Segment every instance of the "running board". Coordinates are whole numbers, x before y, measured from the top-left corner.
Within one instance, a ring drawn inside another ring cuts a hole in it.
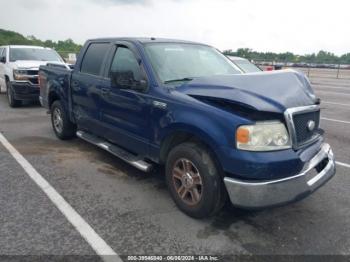
[[[77,131],[77,136],[82,139],[99,147],[107,151],[140,170],[144,172],[148,172],[151,170],[152,166],[151,164],[146,162],[142,159],[141,159],[137,156],[130,153],[123,149],[104,140],[103,139],[89,133],[82,131]]]

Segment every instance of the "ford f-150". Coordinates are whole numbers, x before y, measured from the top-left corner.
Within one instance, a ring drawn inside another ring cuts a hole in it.
[[[178,207],[188,215],[199,218],[209,216],[217,212],[229,197],[234,206],[250,209],[257,209],[281,205],[302,199],[326,183],[335,173],[335,160],[330,146],[324,142],[323,131],[320,127],[320,100],[315,96],[308,80],[302,73],[290,70],[244,74],[238,67],[216,49],[207,45],[184,41],[149,38],[107,38],[87,41],[81,51],[73,70],[52,64],[40,67],[39,76],[41,94],[40,101],[50,111],[53,130],[59,139],[68,139],[77,136],[115,155],[141,170],[147,172],[156,164],[165,166],[166,181],[171,195]]]

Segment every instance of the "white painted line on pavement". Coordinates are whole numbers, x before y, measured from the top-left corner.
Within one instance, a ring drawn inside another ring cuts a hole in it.
[[[329,118],[321,117],[322,120],[332,121],[333,122],[337,122],[341,123],[350,124],[350,121],[348,121],[333,119]]]
[[[8,141],[3,135],[4,134],[0,133],[0,141],[2,144],[25,171],[28,175],[40,188],[67,219],[75,228],[80,234],[88,243],[97,254],[105,261],[113,261],[120,262],[122,261],[118,255],[96,232],[70,205],[35,169]]]
[[[350,168],[350,164],[348,164],[336,161],[336,165],[337,164],[341,166],[345,166],[344,167]]]
[[[350,107],[350,104],[339,103],[335,102],[326,101],[322,100],[321,103],[322,105],[322,103],[331,104],[343,106]]]

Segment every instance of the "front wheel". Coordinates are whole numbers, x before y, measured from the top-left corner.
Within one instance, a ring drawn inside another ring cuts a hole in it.
[[[7,81],[6,84],[6,90],[8,101],[9,106],[13,108],[18,107],[21,105],[21,101],[20,100],[16,100],[14,97],[14,93],[12,89],[11,85],[9,81]]]
[[[51,109],[51,120],[53,129],[57,137],[62,140],[66,140],[71,138],[75,136],[76,130],[76,126],[69,120],[69,116],[64,108],[62,104],[59,100],[57,100],[52,104]]]
[[[207,217],[216,214],[223,206],[227,196],[219,169],[210,152],[203,146],[197,143],[189,143],[180,144],[173,149],[169,153],[166,165],[166,180],[172,197],[177,205],[183,212],[192,217],[199,218]]]

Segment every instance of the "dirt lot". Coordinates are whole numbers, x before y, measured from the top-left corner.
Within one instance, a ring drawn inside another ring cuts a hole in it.
[[[333,148],[338,162],[336,176],[329,183],[305,200],[288,206],[257,212],[251,212],[235,209],[229,205],[217,216],[209,219],[197,220],[187,217],[176,208],[166,188],[162,169],[156,170],[150,174],[140,172],[109,154],[79,139],[64,142],[57,139],[52,132],[48,114],[38,105],[27,105],[17,109],[10,109],[7,104],[5,95],[0,95],[0,130],[6,138],[77,212],[114,251],[120,255],[179,255],[206,254],[211,255],[264,254],[300,254],[323,255],[327,254],[350,255],[350,165],[350,79],[338,79],[319,75],[310,75],[316,93],[322,100],[322,126],[325,130],[327,140]],[[99,260],[94,250],[44,194],[0,143],[0,254],[17,255],[92,255],[83,260],[94,259]]]

